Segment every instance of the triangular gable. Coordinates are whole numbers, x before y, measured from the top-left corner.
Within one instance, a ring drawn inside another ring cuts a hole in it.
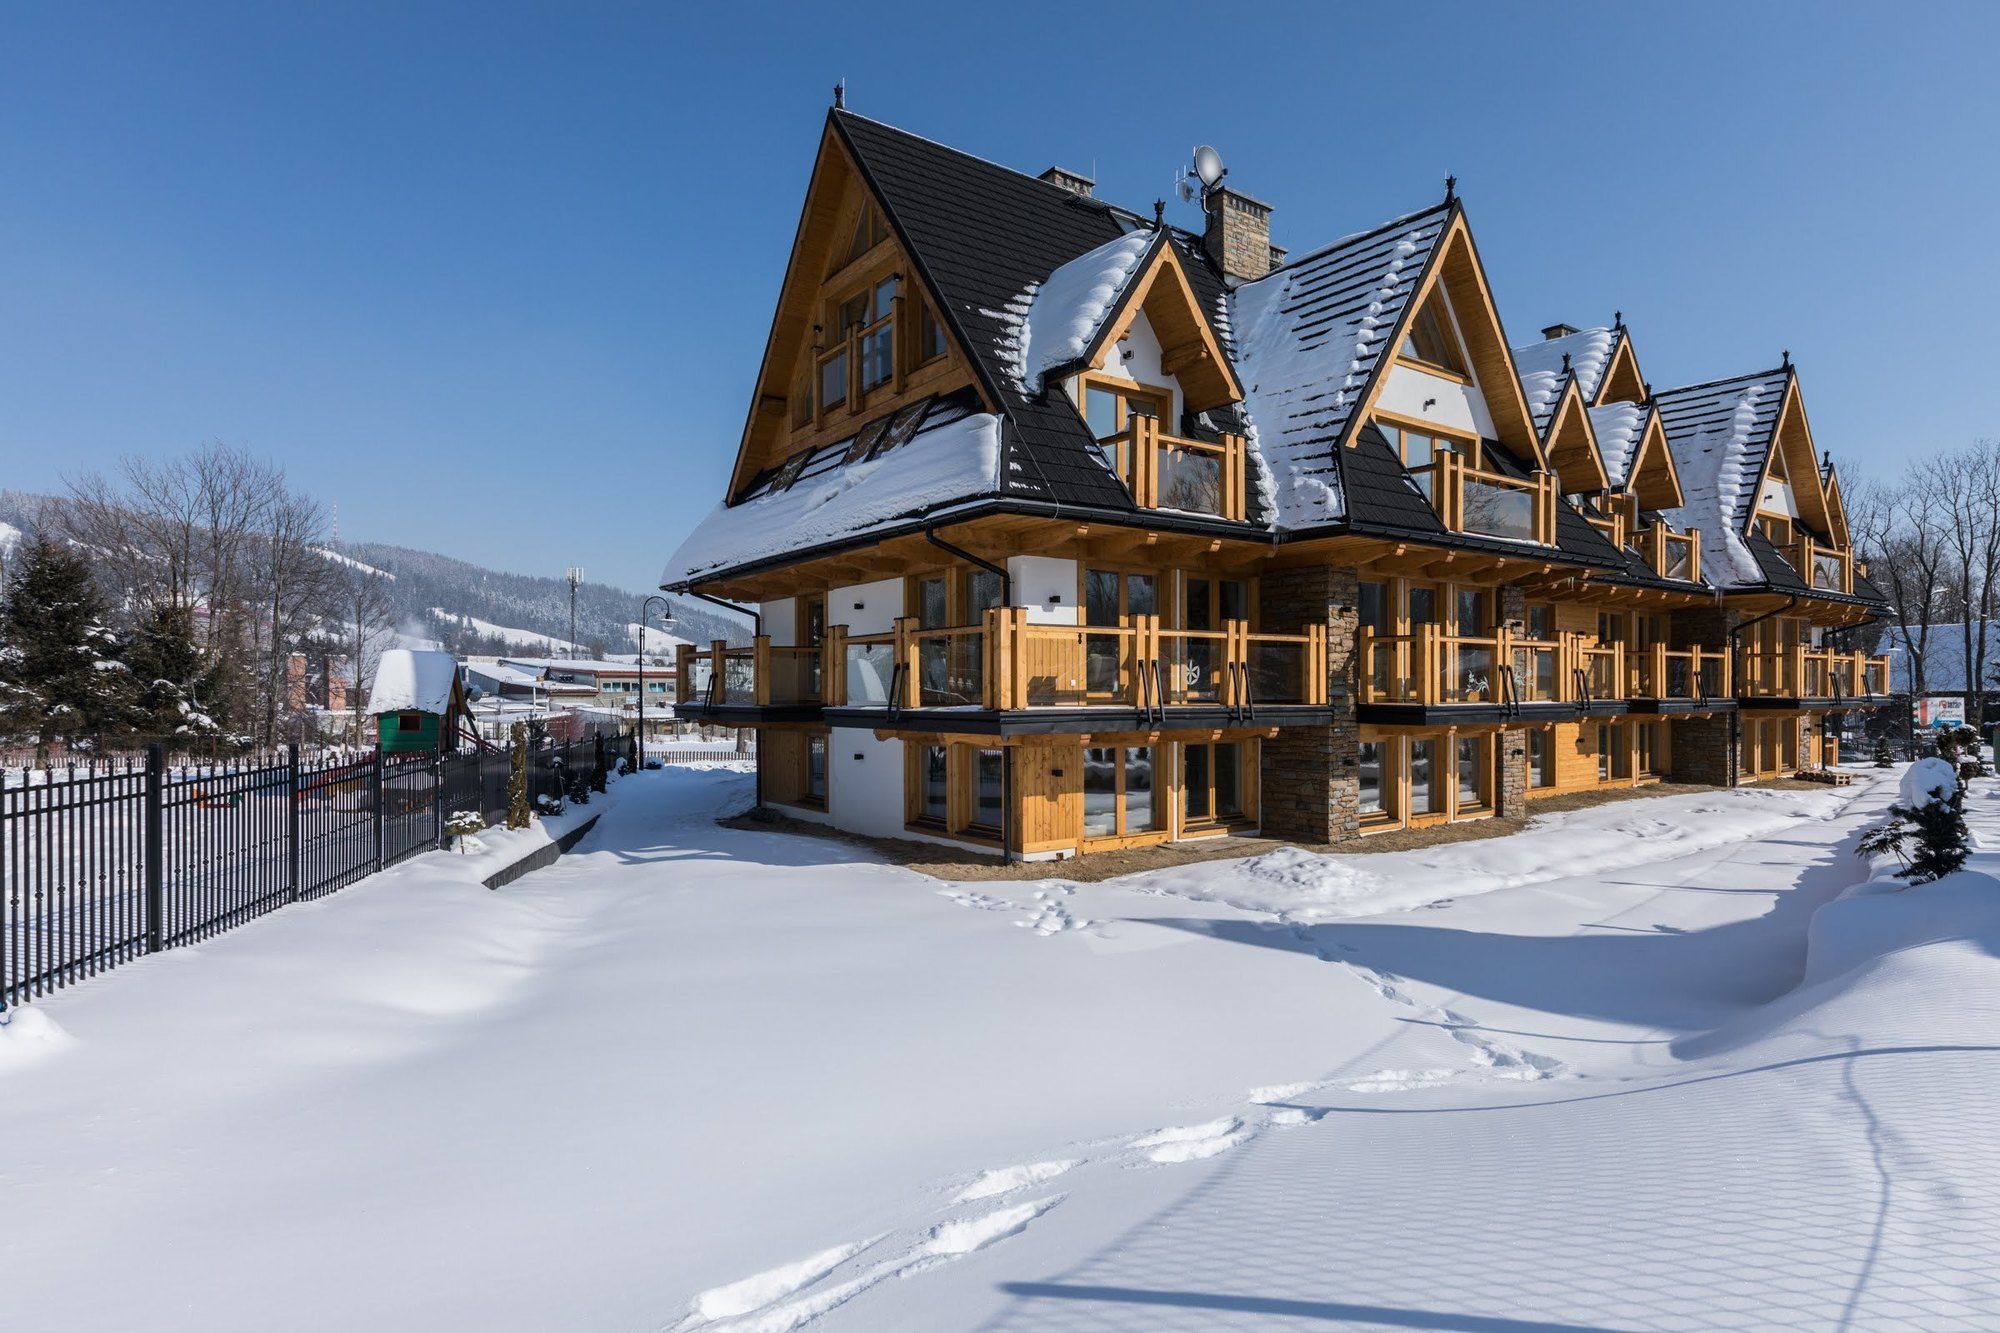
[[[888,228],[903,257],[902,269],[939,314],[954,355],[969,362],[964,339],[951,310],[896,227],[894,212],[862,171],[831,116],[824,128],[774,313],[728,492],[734,500],[761,470],[775,462],[790,440],[787,406],[791,374],[811,335],[821,286],[832,270],[839,268],[863,209],[871,205]]]
[[[1505,333],[1462,209],[1454,203],[1444,234],[1430,254],[1418,286],[1403,306],[1387,342],[1391,348],[1400,346],[1416,313],[1441,284],[1447,294],[1477,382],[1501,444],[1532,465],[1546,470],[1548,463],[1513,362]],[[1382,361],[1377,361],[1359,411],[1349,419],[1344,435],[1350,445],[1359,422],[1371,411],[1385,379]]]
[[[1752,496],[1749,512],[1744,515],[1742,530],[1747,533],[1755,521],[1755,496],[1760,495],[1764,482],[1775,474],[1777,461],[1782,458],[1784,479],[1788,481],[1801,518],[1820,533],[1830,530],[1827,502],[1817,463],[1817,454],[1807,421],[1796,371],[1788,373],[1785,392]]]
[[[1837,548],[1846,549],[1852,545],[1848,522],[1837,474],[1829,463],[1825,473],[1824,491],[1828,515],[1828,534]]]
[[[1544,443],[1546,456],[1557,474],[1561,491],[1566,494],[1585,494],[1607,489],[1611,483],[1581,392],[1573,376],[1565,384],[1552,415]]]
[[[1640,403],[1647,398],[1645,382],[1640,372],[1629,334],[1622,324],[1615,326],[1616,336],[1612,352],[1592,395],[1590,406],[1600,406],[1621,402]]]
[[[1680,508],[1685,502],[1680,476],[1657,409],[1648,405],[1646,412],[1646,421],[1630,471],[1627,488],[1637,499],[1642,508],[1655,511]]]
[[[1239,381],[1165,229],[1159,230],[1082,359],[1096,368],[1143,311],[1163,351],[1163,367],[1179,384],[1187,412],[1201,412],[1242,400],[1244,395]]]

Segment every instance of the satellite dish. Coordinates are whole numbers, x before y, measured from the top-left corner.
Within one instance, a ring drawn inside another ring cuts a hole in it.
[[[1182,202],[1187,203],[1196,202],[1196,192],[1188,178],[1184,177],[1177,182],[1177,193]]]
[[[1205,189],[1214,187],[1226,174],[1226,169],[1218,152],[1212,146],[1202,145],[1194,148],[1192,172],[1201,182]]]

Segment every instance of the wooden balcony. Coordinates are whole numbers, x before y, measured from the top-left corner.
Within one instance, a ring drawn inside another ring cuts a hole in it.
[[[684,707],[798,708],[820,706],[827,662],[825,645],[810,647],[773,646],[767,636],[758,636],[749,647],[733,647],[718,639],[705,649],[686,643],[677,648],[678,704]]]
[[[1802,533],[1783,554],[1813,590],[1845,594],[1852,594],[1854,572],[1852,552],[1830,546]]]
[[[1801,646],[1779,651],[1744,650],[1737,665],[1735,694],[1739,700],[1817,700],[1880,699],[1889,692],[1889,664],[1886,656],[1869,657],[1858,650],[1844,652],[1828,649],[1814,650]]]
[[[1433,461],[1408,470],[1448,529],[1469,535],[1550,545],[1554,544],[1557,483],[1554,473],[1543,473],[1531,479],[1521,479],[1475,468],[1457,453],[1438,453]]]
[[[839,653],[830,698],[849,708],[979,710],[993,712],[1042,709],[1135,709],[1156,714],[1173,707],[1206,707],[1246,713],[1263,706],[1326,704],[1326,648],[1323,628],[1296,635],[1252,633],[1244,622],[1228,622],[1213,632],[1164,629],[1155,617],[1134,617],[1131,625],[1104,627],[1029,623],[1024,607],[987,610],[980,625],[923,630],[912,617],[899,619],[892,633],[849,637],[837,628],[831,637]]]
[[[1671,531],[1662,523],[1657,522],[1639,533],[1636,546],[1654,573],[1665,578],[1697,582],[1701,576],[1700,532],[1696,529],[1682,534]]]
[[[1245,470],[1246,442],[1241,435],[1225,434],[1217,444],[1163,434],[1158,417],[1134,413],[1124,434],[1103,444],[1117,454],[1112,465],[1131,490],[1136,503],[1143,508],[1166,509],[1237,521],[1247,519]]]
[[[1551,639],[1532,639],[1504,629],[1488,635],[1456,635],[1432,624],[1405,635],[1381,635],[1364,626],[1357,643],[1357,682],[1359,703],[1426,706],[1487,705],[1510,709],[1526,705],[1570,705],[1585,709],[1635,700],[1695,705],[1729,700],[1727,653],[1710,649],[1668,650],[1663,643],[1635,653],[1622,644],[1602,645],[1586,634],[1566,633]]]

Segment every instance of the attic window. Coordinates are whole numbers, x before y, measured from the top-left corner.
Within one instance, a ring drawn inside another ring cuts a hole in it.
[[[811,456],[812,450],[799,450],[790,456],[780,468],[772,484],[771,491],[780,492],[790,489],[796,482]]]
[[[856,435],[845,453],[843,461],[850,463],[874,456],[879,451],[881,438],[889,426],[889,417],[872,422]]]
[[[1438,298],[1434,295],[1417,311],[1400,349],[1401,357],[1462,377],[1468,376],[1465,358],[1457,338],[1439,307]]]
[[[862,207],[851,242],[840,266],[851,263],[862,256],[887,237],[887,231],[872,201],[865,201]]]

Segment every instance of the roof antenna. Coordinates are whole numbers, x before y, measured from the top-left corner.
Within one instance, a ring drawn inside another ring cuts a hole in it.
[[[1154,202],[1154,225],[1157,230],[1163,226],[1165,202],[1163,198],[1156,198]]]
[[[1614,329],[1623,330],[1622,311],[1614,311]]]
[[[1445,181],[1446,186],[1445,203],[1450,204],[1455,201],[1456,174],[1448,174]]]
[[[834,85],[833,94],[833,104],[836,109],[844,109],[845,87],[845,81],[843,77]]]

